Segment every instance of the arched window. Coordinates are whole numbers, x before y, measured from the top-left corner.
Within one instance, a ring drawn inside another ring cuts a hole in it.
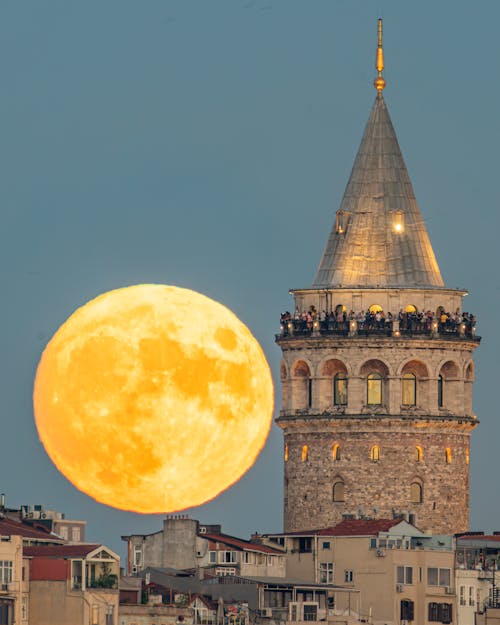
[[[447,447],[445,451],[445,457],[447,465],[452,463],[452,453],[451,448]]]
[[[333,390],[334,406],[340,406],[347,405],[347,378],[345,374],[341,372],[336,374],[333,379]]]
[[[334,461],[338,461],[342,458],[341,457],[340,447],[338,443],[335,443],[332,448],[332,460]]]
[[[411,373],[407,373],[403,375],[402,382],[402,404],[408,406],[416,405],[416,378],[415,374]]]
[[[378,373],[370,373],[367,378],[367,405],[382,405],[382,376]]]
[[[416,462],[422,462],[423,460],[423,448],[420,446],[416,446],[415,449],[415,458]]]
[[[285,462],[288,461],[289,453],[289,449],[288,444],[285,444],[284,451],[284,458]]]
[[[410,499],[411,503],[423,503],[423,489],[422,485],[418,482],[413,482],[410,486]]]
[[[465,453],[465,461],[467,465],[469,465],[470,459],[470,453],[469,448],[466,448]]]
[[[308,402],[308,408],[311,408],[312,406],[312,380],[310,377],[307,382],[308,384],[307,388],[308,396],[307,400]]]
[[[377,445],[373,445],[370,451],[370,460],[373,462],[378,462],[380,459],[380,447]]]
[[[308,447],[309,446],[305,445],[302,447],[302,451],[301,456],[302,462],[304,462],[308,460]]]
[[[443,376],[439,374],[438,379],[438,407],[441,408],[443,407]]]
[[[343,481],[342,480],[338,480],[334,482],[333,487],[333,501],[336,502],[344,502],[345,500],[345,486]]]

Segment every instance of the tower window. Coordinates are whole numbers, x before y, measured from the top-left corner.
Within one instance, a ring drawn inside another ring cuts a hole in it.
[[[439,374],[438,379],[438,407],[441,408],[443,407],[443,376]]]
[[[378,373],[369,373],[367,380],[367,405],[381,405],[382,401],[382,376]]]
[[[380,459],[380,447],[377,445],[373,445],[370,451],[370,460],[373,462],[378,462]]]
[[[284,458],[285,462],[288,461],[289,453],[289,449],[288,444],[285,444],[284,451]]]
[[[404,218],[403,211],[399,210],[397,210],[393,212],[393,228],[394,232],[399,233],[403,232],[404,228]]]
[[[302,462],[304,462],[308,460],[308,447],[309,446],[305,445],[302,447],[302,451],[301,456]]]
[[[423,448],[420,446],[416,446],[415,449],[415,458],[416,462],[422,462],[423,458]]]
[[[402,401],[403,405],[409,406],[416,405],[416,378],[415,374],[411,373],[407,373],[403,375],[402,384]]]
[[[343,480],[339,480],[334,483],[333,488],[333,501],[336,502],[344,502],[345,500],[345,486]]]
[[[445,451],[445,459],[447,464],[451,464],[452,462],[452,453],[451,448],[447,447]]]
[[[466,448],[465,453],[465,459],[466,465],[469,465],[470,459],[470,453],[469,448]]]
[[[333,445],[332,452],[332,460],[335,461],[339,461],[341,458],[340,447],[338,443],[336,443]]]
[[[413,482],[410,486],[410,499],[411,503],[423,503],[423,489],[422,485],[418,482]]]
[[[312,406],[312,380],[310,377],[308,380],[308,385],[307,389],[308,393],[308,408],[311,408]]]
[[[337,406],[347,405],[347,376],[343,373],[338,373],[334,376],[333,383],[333,387],[334,405]]]
[[[345,214],[343,210],[338,210],[336,214],[336,231],[339,235],[345,232],[345,226],[346,228],[345,219]]]

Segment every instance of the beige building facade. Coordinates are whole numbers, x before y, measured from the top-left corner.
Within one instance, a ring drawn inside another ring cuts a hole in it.
[[[271,536],[267,538],[284,545],[287,551],[287,575],[293,575],[316,583],[331,584],[340,588],[333,590],[328,619],[347,617],[376,625],[398,625],[407,621],[419,625],[431,625],[435,623],[457,623],[456,609],[457,603],[454,575],[455,553],[452,536],[434,536],[425,533],[404,521],[388,520],[347,520],[334,527],[308,533],[300,532]],[[349,589],[360,593],[354,602],[353,596],[347,593]]]
[[[410,180],[382,92],[386,81],[376,82],[377,94],[351,174],[311,288],[293,290],[293,313],[283,313],[276,341],[281,349],[282,408],[277,422],[284,434],[284,531],[303,530],[334,525],[348,517],[405,518],[422,529],[444,534],[466,531],[469,525],[469,484],[470,434],[478,422],[473,412],[472,389],[474,378],[473,352],[479,343],[474,316],[463,308],[464,290],[445,287]]]

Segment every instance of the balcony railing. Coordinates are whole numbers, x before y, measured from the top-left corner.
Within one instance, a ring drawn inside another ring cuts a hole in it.
[[[476,327],[463,322],[442,324],[434,320],[430,325],[417,323],[403,325],[397,320],[386,321],[373,323],[355,320],[348,320],[344,322],[339,322],[327,319],[310,322],[300,319],[281,320],[280,333],[275,336],[277,340],[284,339],[333,336],[344,337],[366,337],[423,338],[456,339],[480,341],[480,337],[476,335]]]

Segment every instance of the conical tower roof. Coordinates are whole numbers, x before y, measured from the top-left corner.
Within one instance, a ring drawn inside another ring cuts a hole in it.
[[[444,286],[440,272],[413,189],[382,92],[385,82],[379,70],[379,79],[375,83],[378,93],[369,118],[337,216],[328,240],[312,288],[353,287],[415,287],[420,288]]]

